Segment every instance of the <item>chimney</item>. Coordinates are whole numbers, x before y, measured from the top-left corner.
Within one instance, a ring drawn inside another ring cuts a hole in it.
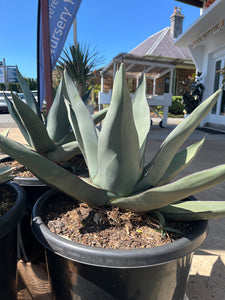
[[[184,16],[181,12],[181,8],[179,7],[174,7],[174,12],[172,16],[170,17],[171,23],[171,33],[173,38],[177,38],[182,32],[183,28],[183,22]]]

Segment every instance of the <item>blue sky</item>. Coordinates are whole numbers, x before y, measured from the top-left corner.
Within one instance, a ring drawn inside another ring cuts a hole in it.
[[[199,17],[200,9],[172,0],[141,0],[137,1],[133,0],[83,0],[77,15],[77,31],[78,41],[89,45],[92,49],[95,48],[100,54],[104,56],[106,65],[115,55],[121,52],[128,52],[139,44],[151,35],[170,25],[170,17],[173,12],[174,6],[181,6],[181,12],[185,15],[184,24],[184,31]],[[24,76],[29,77],[36,78],[36,43],[37,21],[37,12],[38,0],[0,0],[0,7],[1,14],[0,21],[1,34],[0,61],[5,57],[6,65],[17,65]],[[67,37],[66,46],[73,44],[73,32],[71,30]]]

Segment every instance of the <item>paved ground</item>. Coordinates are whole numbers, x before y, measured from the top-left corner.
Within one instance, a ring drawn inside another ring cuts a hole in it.
[[[193,258],[192,268],[190,274],[187,289],[187,295],[190,300],[225,300],[225,218],[209,221],[209,233],[206,240],[199,250],[197,250]],[[185,175],[195,172],[199,170],[206,169],[221,164],[225,164],[225,134],[208,134],[196,129],[185,144],[186,145],[201,139],[206,135],[206,140],[204,145],[200,152],[194,161],[183,173]],[[157,120],[153,125],[151,130],[149,139],[147,157],[152,157],[157,150],[161,143],[169,133],[176,126],[173,124],[181,122],[179,120],[169,119],[167,128],[159,128]],[[225,200],[225,182],[220,184],[203,192],[196,194],[196,197],[200,200]]]
[[[209,233],[206,240],[199,250],[197,250],[193,258],[193,263],[189,278],[187,289],[187,295],[190,300],[225,300],[225,218],[217,220],[209,221]],[[225,163],[225,134],[208,133],[206,137],[206,142],[195,161],[183,172],[183,176],[197,171]],[[149,137],[146,160],[149,160],[156,152],[162,141],[181,120],[179,119],[168,119],[168,126],[165,128],[160,128],[158,125],[159,120],[154,119]],[[225,182],[196,195],[197,198],[203,200],[224,200],[225,194]],[[0,129],[1,131],[7,128],[12,127],[9,137],[23,143],[23,141],[18,129],[12,121],[7,118],[0,118]],[[185,145],[192,143],[206,135],[207,134],[199,130],[195,130]]]

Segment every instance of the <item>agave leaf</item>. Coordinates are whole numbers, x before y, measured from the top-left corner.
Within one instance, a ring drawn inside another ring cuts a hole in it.
[[[35,152],[30,150],[14,141],[4,137],[0,135],[0,147],[10,156],[24,165],[35,175],[43,181],[49,185],[58,189],[81,202],[85,201],[88,205],[95,206],[109,203],[110,199],[115,196],[107,191],[102,189],[99,189],[87,183],[78,177],[71,173],[67,171],[63,168],[52,162],[43,156]]]
[[[16,69],[17,70],[17,74],[18,80],[23,92],[25,99],[25,100],[28,105],[35,113],[38,117],[42,120],[42,119],[39,106],[32,93],[26,81],[19,71],[20,70]]]
[[[12,179],[14,177],[11,174],[12,170],[16,169],[14,167],[4,166],[2,167],[0,167],[0,183],[3,183]]]
[[[72,130],[68,132],[60,141],[56,143],[58,146],[75,141],[76,139],[76,138],[73,131]],[[95,124],[98,124],[105,116],[107,112],[108,108],[106,108],[92,115],[91,116]],[[81,151],[80,152],[81,154]]]
[[[22,134],[26,140],[29,145],[31,145],[31,141],[28,133],[26,129],[23,124],[19,115],[14,107],[13,103],[4,95],[5,100],[8,107],[8,110],[10,114],[16,123],[20,130]]]
[[[70,131],[71,127],[68,118],[67,110],[65,104],[64,99],[64,95],[66,95],[66,91],[63,78],[62,78],[58,87],[57,92],[52,105],[47,116],[47,124],[46,128],[50,137],[54,142],[58,142]]]
[[[200,150],[205,140],[205,138],[203,138],[203,139],[195,143],[176,154],[170,164],[163,178],[162,179],[158,184],[158,186],[167,184],[171,181],[183,170],[192,162]]]
[[[58,146],[68,143],[75,141],[76,141],[76,138],[74,133],[72,129],[60,140],[60,141],[55,144]]]
[[[168,219],[178,220],[185,221],[204,220],[220,218],[221,217],[225,217],[225,201],[192,201],[188,200],[190,201],[181,201],[177,203],[168,205],[168,206],[159,209],[160,212]]]
[[[140,163],[141,161],[144,165],[144,161],[143,157],[145,153],[146,142],[147,140],[147,136],[149,132],[151,123],[150,120],[150,112],[148,103],[146,97],[146,79],[144,75],[137,90],[132,100],[133,113],[135,126],[137,130],[139,142],[140,156]]]
[[[97,151],[98,143],[97,134],[95,128],[94,123],[89,112],[87,108],[80,97],[79,93],[74,83],[70,77],[67,71],[64,72],[65,83],[67,91],[71,106],[67,103],[66,107],[68,111],[69,116],[69,120],[74,131],[77,140],[79,144],[89,170],[89,174],[92,179],[97,173]]]
[[[7,137],[9,133],[11,128],[9,128],[5,130],[0,132],[0,134],[6,137]]]
[[[60,146],[58,146],[56,150],[52,152],[48,152],[46,155],[46,157],[50,160],[59,164],[66,162],[73,158],[76,155],[81,153],[77,140]]]
[[[95,124],[97,124],[103,120],[108,110],[108,106],[107,108],[103,109],[98,112],[91,115],[92,118]]]
[[[92,89],[89,90],[83,95],[82,100],[83,101],[85,105],[87,105],[89,98],[89,97],[91,93]]]
[[[163,186],[153,188],[135,195],[127,197],[123,197],[113,200],[111,203],[120,207],[124,209],[130,209],[136,211],[145,211],[154,210],[166,206],[170,204],[186,198],[194,194],[209,188],[225,180],[225,164],[219,166],[192,174],[185,177],[176,181]]]
[[[164,175],[174,156],[180,147],[184,142],[190,135],[198,125],[210,111],[218,99],[222,91],[221,89],[220,89],[203,102],[186,118],[172,131],[164,141],[160,147],[160,149],[153,160],[145,167],[143,178],[135,189],[140,191],[157,185]]]
[[[97,175],[94,179],[93,182],[97,185],[121,195],[125,195],[128,194],[139,179],[141,174],[139,159],[139,146],[138,137],[133,117],[132,105],[126,79],[125,69],[123,63],[115,77],[111,103],[103,124],[99,137],[98,158],[98,171]]]
[[[56,146],[49,137],[46,129],[42,121],[37,116],[31,108],[25,103],[16,95],[12,94],[15,109],[17,113],[20,117],[23,125],[28,133],[30,138],[31,144],[37,152],[42,153],[43,153],[56,150]]]

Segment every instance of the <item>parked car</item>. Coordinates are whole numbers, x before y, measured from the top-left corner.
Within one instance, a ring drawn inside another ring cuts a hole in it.
[[[6,103],[5,101],[4,94],[10,99],[12,99],[11,92],[9,91],[0,91],[0,112],[8,112],[8,108]]]

